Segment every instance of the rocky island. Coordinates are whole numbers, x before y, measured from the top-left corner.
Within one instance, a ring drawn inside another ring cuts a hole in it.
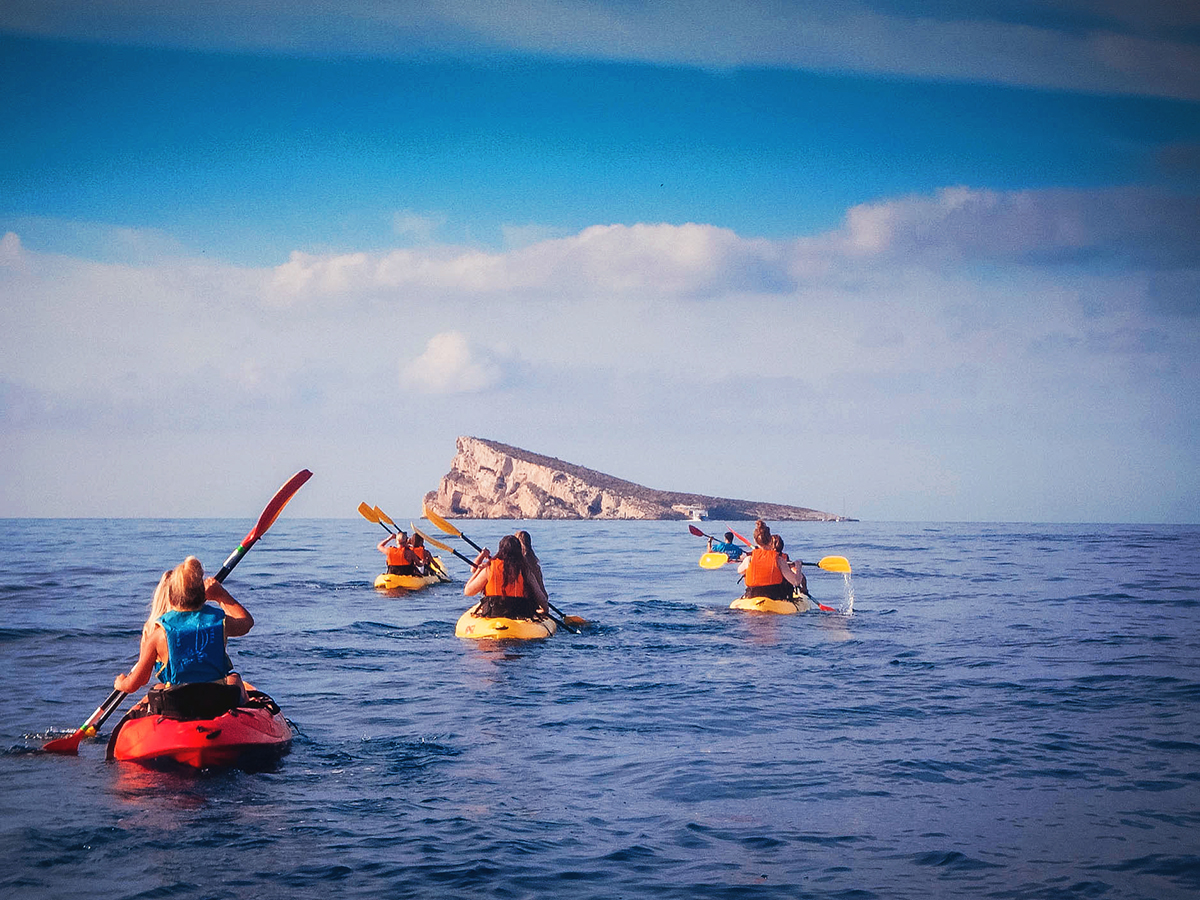
[[[700,519],[794,521],[850,521],[841,516],[802,507],[656,490],[560,460],[485,439],[463,436],[456,440],[457,453],[436,491],[427,494],[424,501],[433,512],[451,518],[524,519],[619,519],[668,520]]]

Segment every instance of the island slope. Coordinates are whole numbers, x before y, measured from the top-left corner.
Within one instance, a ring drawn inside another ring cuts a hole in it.
[[[456,439],[457,452],[446,475],[441,480],[437,490],[426,495],[425,502],[434,513],[451,518],[586,519],[616,519],[675,520],[702,518],[733,520],[814,521],[847,521],[835,514],[802,507],[657,490],[576,465],[486,439],[464,436]]]

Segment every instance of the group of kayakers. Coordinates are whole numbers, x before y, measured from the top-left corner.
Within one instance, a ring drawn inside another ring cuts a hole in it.
[[[161,683],[174,686],[198,682],[223,682],[237,688],[244,700],[247,693],[226,652],[226,638],[247,634],[254,624],[253,616],[214,578],[205,578],[201,562],[191,555],[184,562],[164,573],[153,595],[149,615],[143,627],[138,660],[131,671],[115,676],[114,689],[132,694],[148,682],[156,670]],[[466,596],[482,595],[476,615],[540,621],[549,616],[548,601],[540,562],[533,550],[530,533],[523,530],[501,538],[494,557],[486,547],[479,552],[463,592]],[[429,574],[437,564],[425,546],[423,536],[398,532],[380,541],[376,548],[387,557],[387,573],[401,575]]]
[[[130,694],[146,684],[155,672],[164,684],[175,685],[198,682],[222,682],[246,696],[246,690],[226,654],[226,638],[247,634],[254,624],[253,616],[214,578],[206,578],[199,559],[191,556],[164,574],[154,592],[150,612],[142,630],[139,658],[131,671],[114,678],[114,689]],[[501,537],[494,555],[486,548],[480,550],[464,588],[465,596],[482,596],[473,612],[476,616],[541,621],[550,615],[549,602],[540,563],[527,530]],[[790,599],[796,590],[808,593],[802,563],[790,561],[783,542],[761,519],[755,522],[754,545],[748,552],[734,542],[735,534],[726,531],[723,542],[709,538],[709,551],[726,554],[745,578],[745,597]],[[388,573],[400,575],[430,574],[436,563],[419,534],[410,537],[401,530],[381,540],[376,548],[385,555]]]

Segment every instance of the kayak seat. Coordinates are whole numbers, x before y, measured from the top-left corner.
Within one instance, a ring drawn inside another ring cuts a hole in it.
[[[280,713],[281,709],[270,696],[261,691],[250,689],[248,692],[248,701],[241,705],[241,708],[257,708],[267,710],[272,716]]]
[[[212,719],[238,706],[241,701],[241,692],[238,686],[215,682],[199,682],[184,684],[169,688],[152,690],[148,693],[150,714],[178,720]]]

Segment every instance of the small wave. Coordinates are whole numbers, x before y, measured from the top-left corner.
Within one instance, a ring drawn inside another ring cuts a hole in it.
[[[913,862],[917,865],[934,867],[951,871],[975,871],[1000,867],[995,864],[969,856],[957,851],[930,851],[912,856]]]
[[[1176,855],[1152,854],[1127,860],[1111,866],[1098,865],[1093,868],[1102,871],[1127,872],[1165,877],[1190,890],[1200,890],[1200,855]]]

